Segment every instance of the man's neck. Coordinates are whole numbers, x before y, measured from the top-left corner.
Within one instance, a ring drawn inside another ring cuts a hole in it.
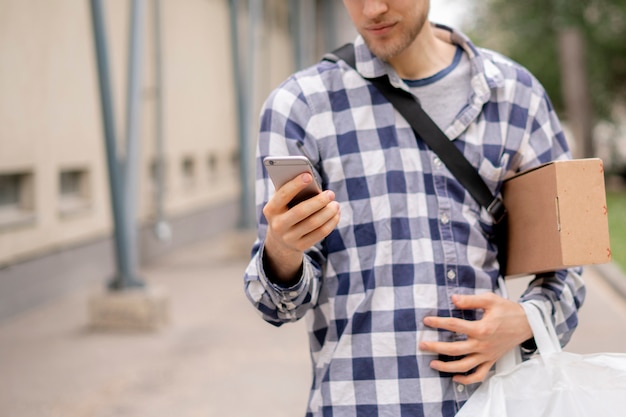
[[[450,65],[455,55],[456,47],[451,43],[445,40],[446,35],[437,36],[436,31],[444,31],[434,28],[429,24],[423,26],[423,28],[412,44],[401,53],[387,61],[402,79],[420,79],[428,77],[435,74]]]

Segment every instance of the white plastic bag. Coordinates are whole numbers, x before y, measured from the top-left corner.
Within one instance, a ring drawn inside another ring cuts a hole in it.
[[[545,325],[537,306],[525,303],[524,307],[536,341],[540,355],[511,368],[503,370],[498,366],[496,374],[483,383],[460,410],[456,417],[555,417],[626,416],[626,354],[606,353],[584,355],[562,352],[554,328],[551,324]],[[552,320],[545,320],[546,324]]]

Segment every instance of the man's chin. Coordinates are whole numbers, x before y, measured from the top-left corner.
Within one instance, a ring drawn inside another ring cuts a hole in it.
[[[379,59],[386,62],[401,52],[402,48],[395,47],[387,43],[381,42],[371,42],[366,39],[365,38],[365,42],[371,52]]]

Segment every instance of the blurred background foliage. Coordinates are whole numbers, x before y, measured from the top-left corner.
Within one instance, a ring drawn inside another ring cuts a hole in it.
[[[614,261],[626,271],[626,151],[626,0],[484,0],[471,2],[471,9],[466,15],[462,26],[464,30],[477,45],[501,52],[528,68],[544,86],[556,109],[574,131],[577,143],[593,142],[580,157],[601,156],[610,172],[624,178],[618,183],[607,181],[608,190],[607,201],[612,252]],[[577,46],[581,49],[583,59],[578,62],[582,67],[580,82],[572,84],[566,81],[566,75],[581,68],[572,68],[572,62],[564,59],[564,33],[576,31],[582,43]],[[587,103],[580,108],[575,108],[579,103],[569,95],[572,89],[586,90],[582,96]],[[586,119],[582,127],[578,119]]]
[[[485,0],[473,3],[472,17],[467,23],[467,33],[479,45],[501,52],[527,67],[543,84],[558,111],[566,110],[560,82],[562,71],[559,64],[559,32],[573,27],[579,29],[586,44],[587,68],[592,105],[595,116],[602,119],[610,119],[614,116],[612,110],[618,100],[624,101],[626,94],[626,0],[530,0],[522,1],[500,0]]]
[[[611,244],[612,260],[620,266],[626,272],[626,215],[626,193],[622,192],[608,192],[607,196],[608,216]]]

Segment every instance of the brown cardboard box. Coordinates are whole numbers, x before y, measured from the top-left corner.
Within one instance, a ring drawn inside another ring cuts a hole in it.
[[[509,229],[508,242],[507,275],[522,275],[555,270],[575,266],[609,262],[611,257],[610,249],[603,165],[599,158],[577,160],[555,161],[521,173],[506,181],[503,188],[503,200],[509,214]]]

